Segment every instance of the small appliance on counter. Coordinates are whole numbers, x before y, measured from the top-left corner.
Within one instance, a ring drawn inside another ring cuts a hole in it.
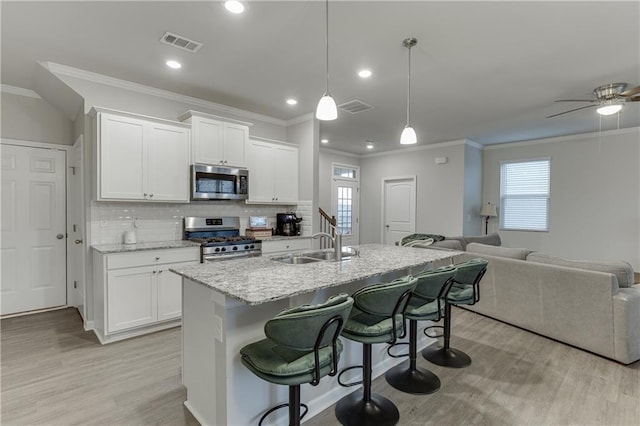
[[[301,227],[300,223],[303,219],[297,217],[295,213],[278,213],[276,216],[277,219],[276,224],[276,235],[287,236],[300,236]]]
[[[124,244],[128,245],[132,244],[136,244],[137,240],[135,231],[125,231],[124,233],[123,240]]]

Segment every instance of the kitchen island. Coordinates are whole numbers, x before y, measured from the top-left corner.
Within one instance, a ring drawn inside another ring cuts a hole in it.
[[[360,255],[338,262],[322,261],[304,264],[286,264],[267,257],[250,258],[189,266],[171,270],[183,276],[183,359],[183,383],[187,389],[186,406],[202,425],[243,425],[256,424],[262,413],[270,407],[288,401],[288,387],[270,384],[255,376],[241,364],[239,351],[244,345],[264,338],[263,325],[281,310],[307,303],[321,303],[334,294],[351,293],[364,286],[393,279],[408,274],[415,274],[432,267],[453,262],[463,252],[423,249],[370,244],[357,247]],[[309,416],[313,416],[358,387],[344,388],[338,386],[335,377],[324,377],[318,386],[302,385],[302,401],[309,405]],[[373,376],[377,376],[403,360],[387,357],[385,345],[374,345]],[[340,367],[361,364],[361,346],[342,338],[345,347],[340,362]],[[269,417],[281,424],[286,424],[287,410]],[[422,348],[436,340],[424,337],[419,343]]]

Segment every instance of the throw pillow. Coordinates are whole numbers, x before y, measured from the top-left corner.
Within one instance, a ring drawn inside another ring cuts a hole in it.
[[[528,255],[531,253],[531,250],[523,248],[510,248],[491,245],[482,244],[478,243],[469,243],[467,246],[467,251],[480,254],[484,254],[492,256],[509,258],[513,259],[522,260],[526,260]]]

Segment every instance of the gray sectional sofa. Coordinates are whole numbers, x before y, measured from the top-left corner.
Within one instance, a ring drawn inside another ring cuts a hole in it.
[[[480,301],[475,305],[465,308],[623,363],[629,364],[640,359],[640,284],[634,284],[633,268],[627,262],[600,262],[567,260],[528,250],[482,244],[465,240],[465,259],[480,257],[489,261],[488,269],[480,285]]]

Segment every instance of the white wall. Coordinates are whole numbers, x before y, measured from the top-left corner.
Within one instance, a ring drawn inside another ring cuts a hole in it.
[[[417,175],[417,213],[416,232],[449,235],[462,235],[464,231],[465,192],[464,188],[465,172],[465,140],[446,143],[395,152],[364,156],[361,160],[361,200],[360,243],[380,242],[382,231],[381,215],[382,201],[382,183],[384,178],[413,175]],[[447,164],[435,164],[435,157],[447,157]],[[480,206],[474,206],[469,201],[467,209],[479,211]]]
[[[486,147],[484,153],[484,175],[483,190],[484,200],[499,205],[499,161],[551,157],[551,178],[549,218],[549,232],[500,231],[504,246],[524,247],[574,259],[626,260],[632,264],[636,270],[640,270],[640,128],[603,132],[600,138],[598,132],[544,140]],[[497,221],[490,222],[490,230],[496,230]]]
[[[479,216],[482,204],[482,168],[483,150],[481,146],[467,144],[465,147],[464,170],[464,186],[463,209],[463,235],[479,235],[484,233],[483,219]]]
[[[68,145],[74,144],[72,121],[65,117],[62,112],[42,99],[3,92],[0,98],[2,104],[0,134],[2,138]]]

